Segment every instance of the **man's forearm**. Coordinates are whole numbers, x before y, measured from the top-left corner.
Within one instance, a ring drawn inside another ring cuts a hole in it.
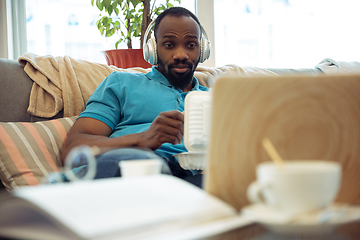
[[[108,148],[110,149],[114,148],[129,147],[139,147],[139,134],[132,134],[114,138],[112,138],[105,136],[96,135],[80,133],[69,135],[67,140],[66,140],[61,153],[61,159],[64,164],[66,157],[72,148],[83,145],[86,145],[91,147],[95,146],[101,148],[99,149],[104,149]]]

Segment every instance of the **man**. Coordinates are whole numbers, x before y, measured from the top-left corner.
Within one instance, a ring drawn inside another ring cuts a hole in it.
[[[158,65],[152,67],[152,71],[146,74],[140,73],[136,74],[132,73],[116,72],[109,75],[97,88],[87,102],[86,110],[82,112],[69,133],[62,152],[62,160],[65,161],[66,156],[72,148],[80,145],[97,146],[101,148],[124,148],[105,153],[98,160],[98,170],[108,172],[99,177],[111,177],[118,169],[117,164],[119,160],[139,158],[153,158],[149,152],[140,149],[149,149],[153,151],[159,156],[166,159],[174,175],[184,177],[195,174],[196,172],[182,170],[173,155],[187,151],[182,142],[184,131],[184,117],[182,113],[184,109],[184,98],[189,91],[208,91],[208,88],[201,86],[193,75],[200,59],[200,40],[202,32],[200,24],[196,16],[186,9],[179,7],[175,7],[166,10],[156,19],[154,32],[156,41]],[[124,154],[129,156],[124,158]]]

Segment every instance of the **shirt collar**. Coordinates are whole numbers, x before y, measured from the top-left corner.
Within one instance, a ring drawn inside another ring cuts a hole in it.
[[[172,87],[172,86],[163,74],[158,71],[156,66],[152,66],[152,71],[147,73],[146,75],[150,80],[158,82],[167,86]],[[199,84],[198,80],[194,77],[193,78],[193,83],[191,83],[195,86],[191,89],[194,90],[199,90]],[[178,90],[182,91],[179,89],[178,89]]]

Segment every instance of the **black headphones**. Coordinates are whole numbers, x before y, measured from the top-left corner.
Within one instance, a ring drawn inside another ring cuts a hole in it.
[[[146,42],[148,35],[152,28],[155,24],[156,19],[154,19],[149,25],[146,30],[145,32],[143,48],[143,53],[144,59],[148,62],[153,65],[155,65],[158,63],[157,54],[157,47],[155,38],[151,38]],[[200,47],[200,63],[202,63],[210,57],[211,44],[205,31],[203,27],[200,25],[201,30]]]

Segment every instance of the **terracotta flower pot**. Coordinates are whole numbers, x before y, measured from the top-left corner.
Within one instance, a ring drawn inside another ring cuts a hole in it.
[[[150,68],[153,66],[152,65],[145,61],[143,55],[143,50],[141,49],[115,49],[113,50],[107,50],[102,52],[104,55],[106,59],[108,65],[113,65],[119,68],[128,68],[137,67]]]

